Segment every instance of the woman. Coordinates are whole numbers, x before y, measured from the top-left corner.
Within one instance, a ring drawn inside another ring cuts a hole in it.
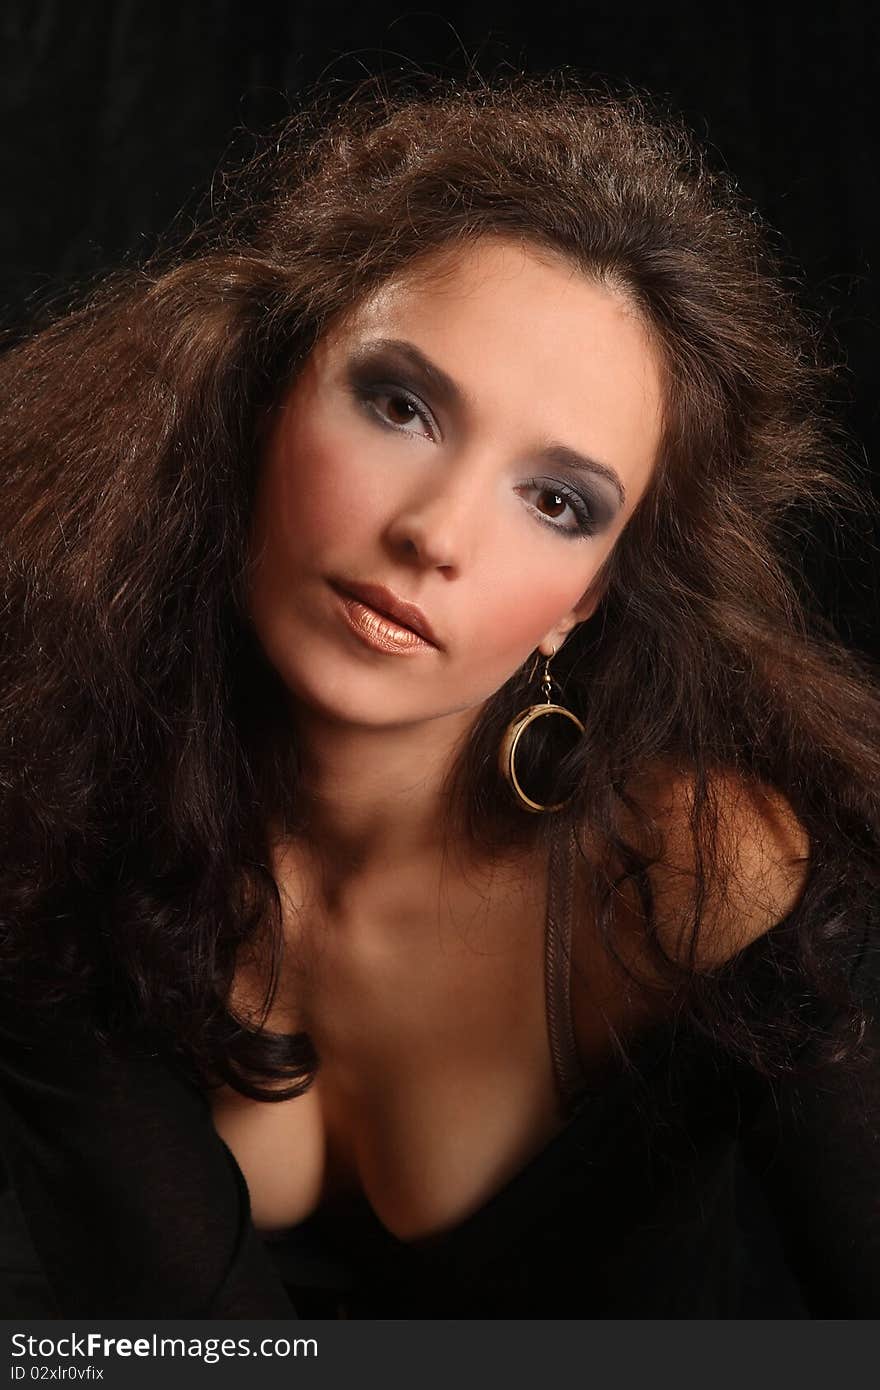
[[[876,999],[880,714],[875,675],[823,625],[794,580],[786,547],[794,504],[866,504],[818,410],[819,363],[749,212],[675,129],[570,82],[521,77],[396,94],[365,88],[330,114],[318,101],[248,168],[206,231],[110,283],[4,358],[5,560],[2,1102],[10,1301],[52,1315],[448,1317],[869,1316],[878,1312]]]

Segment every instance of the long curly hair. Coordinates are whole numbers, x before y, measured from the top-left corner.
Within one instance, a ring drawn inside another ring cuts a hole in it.
[[[521,813],[496,765],[502,731],[535,692],[524,667],[485,704],[449,776],[449,809],[482,846],[537,843],[573,829],[592,878],[596,925],[614,951],[615,901],[624,882],[637,892],[655,959],[682,983],[695,1026],[768,1076],[792,1068],[806,1039],[838,1061],[856,1054],[867,1021],[848,983],[880,879],[880,707],[876,670],[841,641],[796,570],[812,507],[839,521],[869,507],[827,400],[828,352],[795,298],[770,240],[726,173],[712,170],[683,126],[639,94],[612,96],[561,73],[476,79],[369,80],[341,98],[320,91],[214,188],[209,215],[140,264],[128,263],[39,324],[0,359],[3,573],[0,691],[0,980],[4,998],[102,1038],[162,1040],[196,1078],[274,1101],[304,1092],[320,1063],[308,1034],[277,1034],[264,1027],[279,976],[283,938],[268,826],[302,827],[300,762],[280,679],[263,654],[247,614],[249,528],[265,422],[322,334],[392,275],[488,234],[525,238],[631,298],[661,351],[665,387],[664,431],[652,481],[600,573],[600,607],[566,641],[553,670],[586,732],[555,764],[571,796],[564,809],[541,817]],[[810,878],[793,913],[731,963],[700,971],[695,953],[706,892],[727,873],[716,774],[780,790],[811,837]],[[646,768],[687,770],[696,865],[690,954],[672,959],[660,944],[650,870],[664,855],[648,810],[629,791]],[[230,1002],[237,961],[267,942],[264,1009],[247,1017]],[[526,753],[538,769],[547,751],[537,741]]]

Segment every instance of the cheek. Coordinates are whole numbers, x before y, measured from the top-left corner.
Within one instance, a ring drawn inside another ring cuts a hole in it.
[[[484,662],[491,657],[498,669],[506,674],[521,664],[558,620],[571,610],[589,584],[591,574],[584,574],[583,561],[573,574],[574,566],[569,562],[567,573],[556,574],[548,581],[546,564],[532,573],[524,573],[521,562],[515,571],[503,574],[493,571],[492,582],[481,587],[481,594],[474,606],[470,634],[474,656]]]
[[[296,555],[300,560],[325,562],[336,548],[347,552],[360,537],[372,536],[382,508],[387,509],[387,483],[377,469],[371,469],[362,439],[354,432],[317,425],[310,427],[305,421],[279,438],[267,458],[268,472],[267,515],[278,541],[288,556]]]

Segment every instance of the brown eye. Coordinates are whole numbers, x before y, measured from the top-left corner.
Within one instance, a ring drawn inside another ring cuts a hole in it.
[[[358,386],[354,389],[356,396],[370,413],[383,425],[404,434],[415,434],[419,437],[435,438],[435,430],[431,415],[419,400],[401,389],[378,385]],[[425,434],[412,431],[408,427],[416,420],[424,427]]]
[[[523,486],[524,490],[533,494],[537,500],[529,506],[543,524],[568,537],[589,536],[596,532],[596,518],[590,505],[580,494],[558,483],[549,484],[544,480],[531,478]],[[557,524],[566,513],[570,513],[573,524],[563,522]]]
[[[387,412],[395,424],[409,424],[417,416],[417,412],[413,404],[405,397],[398,395],[389,395],[387,399],[389,403],[389,408]]]
[[[543,489],[539,495],[539,497],[547,498],[548,497],[552,499],[551,506],[558,509],[552,513],[555,519],[569,504],[565,498],[559,493],[551,489]]]

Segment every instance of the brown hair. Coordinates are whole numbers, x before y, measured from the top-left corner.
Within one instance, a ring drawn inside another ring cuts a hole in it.
[[[616,99],[557,76],[427,81],[416,92],[370,81],[336,104],[320,92],[239,171],[200,228],[140,266],[121,270],[3,356],[0,429],[4,470],[0,922],[4,982],[66,1018],[74,1008],[99,1035],[145,1032],[169,1042],[189,1068],[261,1097],[260,1078],[290,1081],[275,1099],[306,1089],[317,1061],[309,1037],[268,1034],[229,1010],[235,961],[267,931],[273,950],[272,991],[280,960],[280,900],[270,867],[267,824],[300,825],[297,748],[284,721],[284,692],[246,618],[248,535],[262,423],[326,327],[394,273],[488,233],[526,238],[630,296],[661,348],[666,387],[664,435],[653,479],[598,577],[603,597],[595,615],[572,633],[553,665],[568,704],[586,724],[584,737],[559,770],[574,795],[564,812],[527,817],[514,806],[495,761],[504,726],[533,696],[526,667],[487,702],[450,777],[450,805],[485,846],[541,840],[575,826],[595,878],[598,928],[613,946],[613,897],[623,879],[636,887],[652,938],[651,823],[628,790],[647,767],[688,770],[696,869],[692,946],[696,946],[706,885],[725,876],[714,778],[720,772],[783,792],[811,837],[810,880],[793,914],[732,964],[706,972],[684,963],[693,1020],[705,1033],[768,1074],[789,1068],[806,1039],[840,1060],[856,1048],[866,1017],[847,983],[880,876],[880,708],[875,671],[842,643],[796,577],[797,507],[815,507],[838,519],[869,505],[820,406],[827,368],[754,216],[725,176],[710,171],[685,131],[638,97]]]

